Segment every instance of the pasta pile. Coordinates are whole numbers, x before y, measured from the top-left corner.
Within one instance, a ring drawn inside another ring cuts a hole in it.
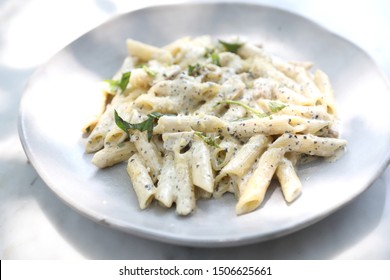
[[[154,200],[166,207],[176,206],[176,212],[180,215],[189,215],[196,207],[196,200],[200,198],[218,198],[228,192],[233,193],[237,200],[235,212],[238,216],[259,208],[273,177],[278,180],[285,200],[289,203],[295,200],[301,192],[302,185],[296,173],[296,167],[303,159],[319,157],[331,157],[347,143],[339,138],[335,126],[337,120],[332,87],[326,74],[320,70],[311,71],[312,64],[308,62],[288,62],[267,53],[260,47],[248,42],[214,40],[209,36],[182,38],[161,48],[130,39],[126,41],[129,55],[113,79],[103,82],[105,102],[100,115],[93,121],[87,124],[84,130],[88,135],[85,152],[94,153],[92,161],[98,168],[104,168],[124,161],[141,209],[145,208]]]

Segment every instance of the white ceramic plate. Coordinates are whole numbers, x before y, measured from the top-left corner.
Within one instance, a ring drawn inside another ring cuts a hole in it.
[[[274,8],[245,4],[191,4],[148,8],[120,16],[96,28],[66,47],[35,73],[26,89],[21,102],[19,123],[20,135],[26,154],[37,171],[50,188],[70,206],[99,223],[140,236],[177,244],[212,247],[237,245],[266,240],[290,233],[318,221],[350,201],[365,190],[383,170],[389,161],[390,141],[390,94],[389,85],[377,66],[361,49],[310,21],[294,14]],[[163,45],[183,36],[210,34],[216,38],[227,35],[238,35],[263,44],[265,49],[287,59],[313,61],[317,67],[329,74],[335,90],[341,123],[342,137],[349,141],[347,153],[337,162],[317,164],[299,169],[299,175],[303,183],[303,195],[289,206],[285,203],[278,188],[272,186],[261,208],[254,212],[241,216],[235,216],[235,200],[229,194],[218,200],[204,200],[198,202],[196,211],[190,217],[178,217],[173,209],[163,209],[155,205],[144,211],[139,210],[124,164],[105,170],[98,170],[90,162],[92,156],[84,153],[84,143],[80,131],[85,122],[97,108],[100,92],[96,86],[97,82],[109,77],[118,69],[126,54],[125,39],[129,37],[156,45]]]

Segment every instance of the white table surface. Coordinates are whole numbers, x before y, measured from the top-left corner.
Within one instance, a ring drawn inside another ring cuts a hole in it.
[[[97,224],[80,215],[66,205],[48,188],[28,162],[18,138],[17,119],[19,102],[25,85],[33,71],[68,43],[100,23],[119,13],[167,1],[81,0],[0,0],[0,189],[0,259],[7,259],[385,259],[390,260],[390,167],[385,171],[365,193],[335,213],[314,225],[287,236],[266,242],[240,247],[212,249],[175,246],[135,237]],[[319,1],[265,0],[256,2],[290,10],[311,19],[355,43],[368,52],[390,78],[390,1],[383,0],[357,1]]]

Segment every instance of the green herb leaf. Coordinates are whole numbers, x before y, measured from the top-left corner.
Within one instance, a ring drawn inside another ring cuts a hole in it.
[[[198,63],[194,65],[189,65],[188,68],[188,75],[191,76],[195,77],[199,75],[200,73],[201,67],[199,63]]]
[[[213,65],[214,64],[218,66],[221,66],[220,61],[219,54],[215,52],[210,55]]]
[[[119,83],[119,88],[120,88],[122,92],[126,89],[127,85],[128,85],[131,74],[131,72],[126,72],[124,73],[123,73]]]
[[[269,102],[268,106],[273,113],[279,112],[281,110],[287,106],[283,104],[276,102],[272,101],[270,102]]]
[[[218,40],[223,46],[226,50],[233,53],[237,53],[237,52],[240,47],[244,45],[243,43],[231,43],[220,40]]]
[[[219,55],[216,51],[216,50],[212,48],[213,49],[206,48],[205,51],[204,57],[207,58],[209,58],[210,57],[213,64],[218,65],[216,66],[221,66],[220,64],[220,60]]]
[[[140,123],[132,124],[122,119],[119,115],[115,109],[114,114],[115,122],[118,127],[128,134],[130,129],[131,130],[138,130],[142,132],[147,130],[148,141],[150,142],[151,139],[153,134],[153,129],[156,124],[155,120],[159,119],[162,115],[165,115],[158,112],[154,112],[147,115],[148,118],[144,121]]]
[[[158,119],[163,116],[172,116],[175,114],[164,114],[157,112],[153,112],[147,115],[150,116],[156,119]]]
[[[196,66],[190,65],[188,67],[188,74],[189,76],[193,76],[194,71]]]
[[[157,72],[152,70],[145,65],[142,65],[142,69],[150,76],[156,76]]]
[[[121,94],[126,88],[129,82],[130,77],[131,75],[131,71],[122,73],[121,79],[119,80],[106,80],[104,81],[110,85],[110,89],[113,93],[114,92],[120,91]]]
[[[216,51],[212,48],[205,48],[205,51],[204,58],[206,58],[210,56],[212,56],[210,55]]]
[[[248,111],[260,118],[263,118],[268,116],[272,119],[271,113],[275,113],[278,112],[287,106],[288,105],[283,104],[273,101],[269,102],[268,107],[270,108],[271,112],[267,112],[263,113],[251,107],[246,104],[239,101],[231,100],[221,100],[223,101],[219,101],[215,106],[225,103],[226,104],[233,104],[238,105],[244,108]]]
[[[213,138],[205,135],[204,133],[198,131],[194,131],[194,134],[200,138],[203,141],[207,144],[214,147],[219,148],[220,148],[216,141],[217,140],[219,139],[219,136]]]
[[[252,113],[258,117],[261,118],[268,116],[269,116],[269,113],[263,113],[251,107],[246,104],[239,101],[229,100],[221,100],[223,101],[219,101],[216,105],[223,104],[223,103],[228,104],[233,104],[238,105],[244,108],[248,111]]]

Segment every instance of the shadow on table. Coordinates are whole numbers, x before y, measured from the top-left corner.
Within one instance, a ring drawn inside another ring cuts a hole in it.
[[[273,240],[240,247],[222,248],[194,248],[165,244],[132,236],[100,225],[78,214],[59,200],[50,190],[37,192],[36,199],[43,211],[61,235],[77,250],[87,259],[330,259],[338,257],[366,237],[378,226],[385,206],[387,192],[386,187],[386,176],[382,176],[365,192],[352,202],[327,218],[309,227],[292,234]],[[362,252],[361,256],[356,255],[346,258],[367,258],[371,253]],[[35,183],[40,189],[47,187],[39,178]]]

